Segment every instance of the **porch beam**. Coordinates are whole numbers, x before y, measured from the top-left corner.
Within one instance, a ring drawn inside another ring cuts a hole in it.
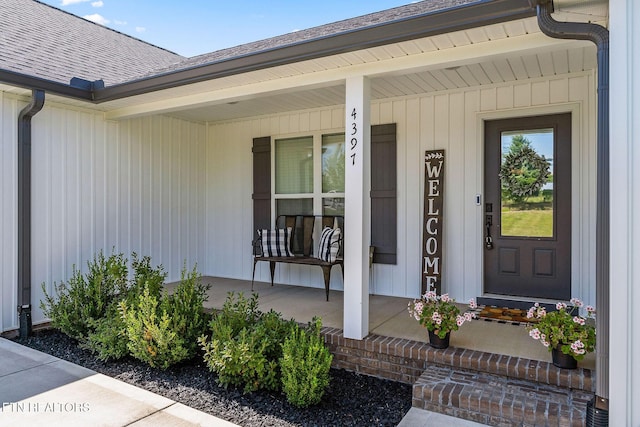
[[[370,82],[367,77],[359,76],[346,79],[345,128],[345,179],[344,292],[343,328],[345,337],[360,340],[369,334],[369,257],[370,235],[370,148],[371,143],[370,118]]]
[[[343,84],[345,79],[366,75],[370,78],[391,74],[434,70],[446,67],[474,64],[481,60],[505,58],[514,55],[527,55],[575,47],[580,41],[556,39],[552,39],[539,32],[509,38],[406,56],[368,63],[360,64],[306,74],[292,76],[256,83],[214,90],[210,90],[210,83],[197,83],[190,87],[169,89],[166,94],[166,99],[148,102],[142,101],[138,104],[114,109],[105,113],[105,119],[116,120],[154,114],[168,113],[188,108],[196,108],[222,104],[260,97]],[[197,92],[180,96],[180,90],[187,90]],[[590,42],[583,42],[585,47]],[[109,107],[106,102],[103,107]]]

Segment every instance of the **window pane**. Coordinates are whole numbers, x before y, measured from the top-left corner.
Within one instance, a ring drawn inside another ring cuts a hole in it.
[[[275,178],[276,194],[288,194],[309,193],[313,192],[313,137],[307,137],[281,139],[275,141]]]
[[[340,198],[336,197],[337,198],[323,198],[323,215],[340,215],[344,216],[344,198]]]
[[[313,215],[313,198],[308,198],[304,199],[276,199],[276,217],[280,215]]]
[[[322,138],[322,193],[328,193],[335,192],[340,193],[344,193],[345,153],[344,133],[337,134],[323,135]]]
[[[554,187],[553,183],[554,169],[553,161],[554,149],[554,140],[553,129],[539,129],[513,132],[503,132],[501,137],[502,155],[502,162],[499,175],[501,180],[501,235],[506,236],[535,237],[553,237],[554,211]]]

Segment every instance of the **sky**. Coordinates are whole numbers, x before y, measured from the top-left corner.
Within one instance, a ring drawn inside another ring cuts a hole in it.
[[[181,1],[169,0],[39,0],[50,5],[187,57],[193,56],[287,33],[407,4],[413,0],[359,0],[351,1],[337,0],[303,1],[283,0],[185,0]]]

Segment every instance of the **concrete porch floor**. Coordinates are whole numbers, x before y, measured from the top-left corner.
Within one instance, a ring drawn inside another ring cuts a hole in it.
[[[315,315],[321,317],[324,326],[343,329],[343,292],[331,290],[329,300],[325,301],[325,289],[276,284],[272,287],[269,283],[255,281],[254,290],[259,296],[259,306],[262,311],[274,310],[281,313],[285,319],[292,318],[301,323],[309,322]],[[529,337],[528,332],[523,325],[502,324],[494,321],[475,320],[470,323],[466,323],[451,335],[450,346],[551,362],[551,353],[538,342]],[[408,315],[407,305],[411,299],[376,295],[370,295],[369,329],[371,334],[428,342],[427,331]],[[211,285],[205,307],[221,309],[229,292],[242,292],[249,297],[251,293],[251,281],[214,277],[202,277],[203,282]],[[591,353],[579,362],[579,367],[595,370],[595,353]],[[170,290],[174,285],[168,285]]]

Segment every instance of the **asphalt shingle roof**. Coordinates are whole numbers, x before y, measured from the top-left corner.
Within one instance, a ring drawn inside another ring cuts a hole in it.
[[[102,79],[108,85],[134,79],[139,76],[148,74],[152,70],[180,62],[184,57],[47,5],[33,0],[0,0],[0,68],[62,83],[69,84],[72,76],[91,81]]]
[[[106,86],[178,71],[314,40],[417,16],[476,2],[479,0],[427,0],[287,34],[212,52],[190,58],[186,58],[166,50],[34,0],[0,0],[0,69],[7,70],[68,84],[73,76],[90,81],[103,80]]]

